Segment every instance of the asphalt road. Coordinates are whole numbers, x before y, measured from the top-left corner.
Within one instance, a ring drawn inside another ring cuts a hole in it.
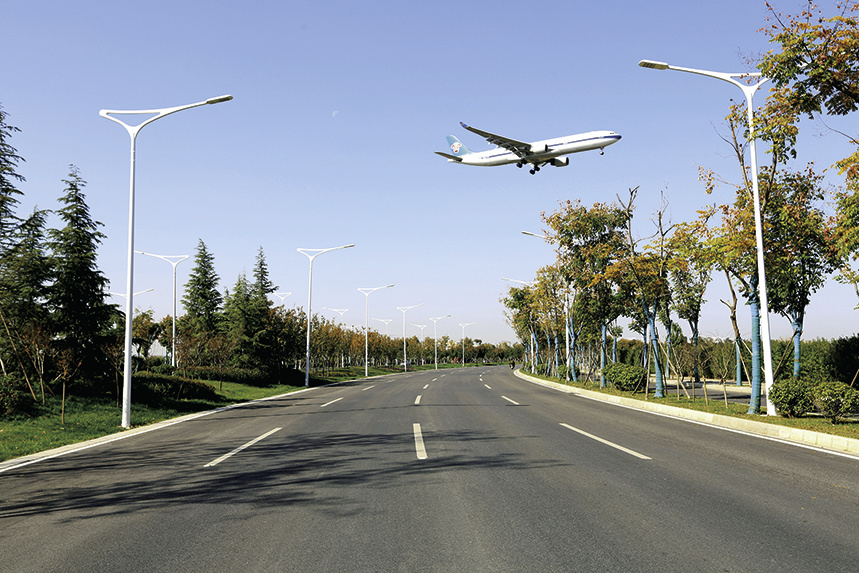
[[[567,571],[856,571],[859,567],[859,459],[672,419],[560,393],[516,379],[507,366],[408,373],[318,389],[216,413],[165,428],[0,473],[0,572],[299,571]]]

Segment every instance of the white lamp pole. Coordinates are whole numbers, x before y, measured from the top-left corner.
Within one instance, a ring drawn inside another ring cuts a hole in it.
[[[566,361],[567,368],[566,373],[566,380],[569,382],[571,378],[571,370],[572,366],[570,362],[571,357],[570,338],[569,309],[569,284],[565,284],[564,297],[563,302],[564,306],[565,324],[565,339]],[[526,231],[522,231],[523,234],[539,238],[549,243],[551,239],[547,236]],[[560,260],[558,260],[557,265],[558,273],[560,279]]]
[[[403,314],[403,335],[404,357],[404,372],[407,371],[407,360],[406,329],[406,322],[405,315],[407,310],[421,306],[424,303],[418,303],[420,304],[404,307],[397,307]]]
[[[313,260],[320,255],[331,251],[354,247],[354,243],[333,248],[321,249],[299,248],[296,250],[309,258],[309,278],[308,295],[307,318],[306,355],[306,363],[305,386],[309,388],[309,383],[311,364],[310,347],[311,325],[311,319],[312,313],[311,309],[312,293],[312,278]]]
[[[191,255],[183,255],[167,256],[148,253],[140,251],[135,251],[143,255],[155,257],[169,262],[172,266],[173,293],[172,294],[172,326],[171,349],[171,364],[175,369],[176,365],[176,329],[177,307],[177,267],[179,263],[189,258]]]
[[[372,319],[380,322],[384,324],[386,328],[385,332],[385,336],[389,336],[388,327],[389,323],[394,319],[388,319],[374,318]]]
[[[462,366],[465,367],[465,355],[464,348],[465,328],[466,326],[475,324],[475,322],[472,322],[468,323],[459,323],[462,328]]]
[[[340,317],[340,325],[342,322],[343,314],[349,310],[347,309],[336,309],[328,307],[323,307],[324,309],[339,313]],[[344,355],[341,351],[341,367],[345,368],[345,360]]]
[[[231,100],[233,96],[226,95],[191,104],[168,108],[145,110],[100,110],[99,115],[122,125],[127,131],[131,140],[131,148],[128,241],[127,262],[126,312],[124,377],[123,388],[122,415],[122,428],[130,428],[130,412],[132,327],[131,320],[133,309],[133,248],[134,230],[135,156],[136,138],[140,130],[146,125],[167,115],[191,108],[209,104],[215,104]],[[136,126],[131,126],[111,115],[137,115],[140,114],[155,114]]]
[[[532,364],[536,364],[536,349],[534,343],[534,334],[533,330],[529,333],[531,336],[531,340],[529,341],[529,345],[531,349]],[[516,283],[521,284],[528,287],[533,287],[535,283],[534,282],[524,281],[502,277],[502,280]],[[527,350],[526,352],[526,359],[527,357]]]
[[[412,325],[417,327],[420,328],[421,334],[420,333],[421,344],[420,349],[421,347],[421,365],[425,365],[425,361],[423,353],[423,343],[424,339],[423,332],[427,325],[421,325],[412,323]]]
[[[125,293],[120,293],[109,291],[108,290],[108,294],[115,296],[118,296],[126,299],[128,298]],[[155,289],[153,288],[149,288],[142,291],[139,291],[135,293],[133,293],[133,296],[135,296],[149,292],[153,291]]]
[[[368,341],[369,319],[369,294],[378,290],[393,287],[395,284],[391,284],[373,288],[359,288],[357,289],[365,295],[365,369],[365,377],[368,377]]]
[[[759,301],[760,305],[761,339],[767,412],[767,416],[776,416],[776,410],[770,399],[770,392],[773,380],[768,300],[766,284],[762,230],[762,225],[754,128],[754,118],[753,95],[770,78],[762,78],[760,73],[724,73],[672,66],[666,63],[648,60],[641,60],[639,66],[652,69],[681,71],[719,79],[739,87],[746,97],[750,147],[756,240]],[[736,78],[757,77],[761,80],[754,84],[745,84]]]
[[[444,316],[433,318],[428,319],[433,321],[434,329],[434,351],[435,369],[438,369],[437,344],[437,322],[442,319],[447,318],[451,316],[450,314]]]

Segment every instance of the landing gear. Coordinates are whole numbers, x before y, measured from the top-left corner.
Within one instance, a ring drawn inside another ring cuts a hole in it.
[[[540,166],[536,165],[535,164],[531,170],[530,169],[530,174],[534,175],[535,174],[540,170]]]
[[[521,163],[517,163],[516,165],[518,168],[522,168],[523,166],[524,165],[520,162]]]
[[[600,155],[604,155],[604,148],[600,148]]]

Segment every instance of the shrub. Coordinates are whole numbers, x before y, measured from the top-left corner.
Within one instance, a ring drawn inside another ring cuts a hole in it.
[[[218,368],[203,366],[194,367],[181,368],[182,373],[187,377],[199,380],[233,382],[256,386],[266,386],[271,384],[272,380],[266,373],[259,369],[227,368]]]
[[[814,390],[814,399],[815,405],[819,408],[823,415],[829,419],[832,424],[836,424],[849,414],[859,412],[859,392],[844,383],[830,380],[817,385]]]
[[[603,371],[605,375],[607,383],[622,391],[633,391],[644,382],[646,375],[646,370],[639,366],[634,366],[617,362],[606,366]]]
[[[10,375],[0,376],[0,419],[12,417],[17,415],[30,413],[33,403],[32,399],[27,394],[26,387],[24,382],[19,375],[14,374]]]
[[[791,377],[777,381],[770,390],[770,398],[782,416],[790,418],[801,417],[809,411],[814,408],[813,386],[801,378]]]
[[[159,363],[161,364],[152,365],[149,370],[151,372],[157,374],[168,375],[172,375],[175,370],[171,364],[167,363]]]
[[[150,405],[157,406],[173,400],[191,399],[217,401],[219,397],[213,386],[200,381],[173,376],[169,376],[148,372],[134,373],[132,381],[135,400]]]
[[[831,342],[831,356],[832,368],[835,379],[844,382],[849,383],[853,381],[859,369],[859,335],[854,335],[847,338],[840,338]]]

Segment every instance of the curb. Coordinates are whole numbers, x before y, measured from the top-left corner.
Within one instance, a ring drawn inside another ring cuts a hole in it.
[[[563,392],[575,394],[591,399],[626,407],[733,430],[741,431],[804,445],[817,447],[832,451],[859,455],[859,439],[850,438],[794,428],[717,414],[703,412],[672,406],[595,392],[535,378],[521,372],[517,369],[514,374],[525,381]]]

